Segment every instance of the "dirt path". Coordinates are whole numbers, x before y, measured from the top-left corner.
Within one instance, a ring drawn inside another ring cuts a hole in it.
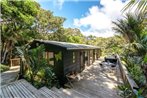
[[[81,73],[82,77],[82,79],[80,81],[76,82],[74,82],[74,88],[75,90],[85,94],[88,94],[86,95],[92,98],[122,98],[117,94],[118,92],[117,85],[121,82],[117,80],[122,80],[117,78],[120,78],[116,76],[120,75],[119,74],[117,70],[117,67],[113,68],[112,68],[109,66],[102,66],[102,68],[99,64],[100,62],[98,61],[93,64],[93,65],[89,67]]]
[[[7,84],[16,80],[17,77],[19,72],[19,66],[15,66],[17,67],[11,67],[10,70],[6,71],[2,73],[1,74],[1,85]]]

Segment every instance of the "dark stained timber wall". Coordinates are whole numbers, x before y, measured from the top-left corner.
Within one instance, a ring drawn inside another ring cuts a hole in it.
[[[79,72],[80,70],[80,60],[79,62],[80,58],[80,52],[79,51],[66,51],[65,50],[63,59],[64,71],[64,75],[66,75],[68,73],[75,72]],[[73,52],[75,53],[75,62],[73,62]]]

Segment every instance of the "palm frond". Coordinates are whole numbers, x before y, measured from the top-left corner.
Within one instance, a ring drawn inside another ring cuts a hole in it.
[[[122,10],[124,13],[127,9],[131,9],[135,7],[136,6],[138,7],[134,10],[137,12],[141,12],[146,13],[147,7],[147,1],[145,0],[131,0]]]

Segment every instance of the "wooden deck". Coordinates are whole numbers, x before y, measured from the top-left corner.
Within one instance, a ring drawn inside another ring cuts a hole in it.
[[[41,96],[37,93],[37,89],[35,88],[25,80],[20,80],[15,82],[2,86],[1,89],[1,96],[0,94],[1,98],[42,98],[38,96]]]
[[[117,86],[118,82],[116,78],[117,73],[116,72],[116,71],[106,67],[105,69],[105,66],[101,67],[98,64],[98,62],[95,62],[94,65],[93,65],[89,67],[81,73],[82,78],[78,81],[73,82],[73,88],[69,89],[70,88],[66,89],[62,88],[58,89],[54,87],[50,89],[46,88],[48,87],[43,87],[39,89],[37,89],[25,80],[24,79],[13,82],[3,86],[0,89],[0,98],[121,98],[118,94],[117,96],[117,91],[115,87]]]

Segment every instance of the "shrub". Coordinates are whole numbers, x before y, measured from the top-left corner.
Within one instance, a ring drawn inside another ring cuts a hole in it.
[[[38,88],[43,87],[41,86],[46,86],[50,88],[51,87],[55,85],[56,86],[58,85],[58,81],[54,72],[52,68],[48,63],[46,58],[44,58],[43,54],[45,50],[44,46],[42,45],[38,46],[37,48],[28,50],[24,50],[24,53],[21,54],[23,54],[26,61],[25,62],[27,63],[28,67],[26,71],[23,73],[25,73],[24,76],[25,79],[32,83],[32,85],[33,85]]]
[[[124,98],[132,98],[133,94],[132,91],[128,85],[126,85],[122,84],[124,85],[119,85],[118,88],[120,91],[119,95]]]
[[[0,65],[0,72],[3,72],[9,70],[9,66],[1,64]]]
[[[145,77],[141,68],[141,63],[142,59],[140,57],[136,57],[125,56],[123,57],[123,61],[124,61],[127,68],[132,77],[136,82],[139,86],[145,83]]]
[[[133,64],[135,65],[131,68],[130,69],[129,71],[134,80],[138,83],[136,84],[142,85],[140,84],[144,84],[145,78],[142,71],[140,66],[136,64]]]

